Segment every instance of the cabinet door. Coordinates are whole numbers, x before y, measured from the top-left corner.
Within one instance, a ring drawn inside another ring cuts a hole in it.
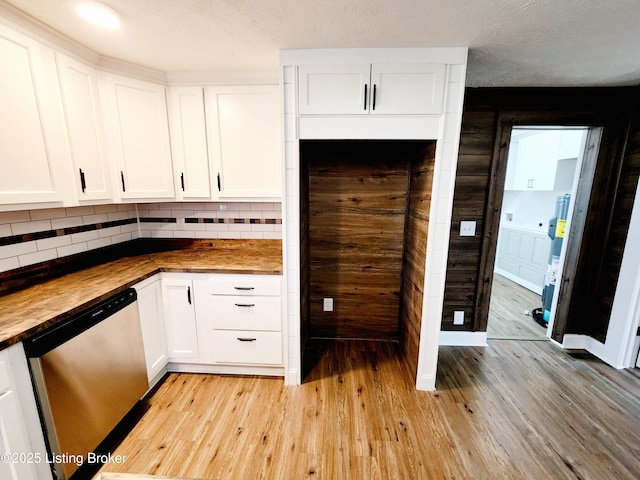
[[[65,179],[70,180],[70,161],[60,103],[53,52],[31,39],[0,25],[0,131],[0,204],[12,204],[46,202],[64,201]]]
[[[23,416],[15,389],[8,357],[8,352],[2,351],[0,357],[0,455],[9,454],[22,455],[34,455],[28,463],[27,457],[10,459],[14,461],[0,461],[0,478],[5,479],[19,480],[30,479],[37,480],[37,475],[35,466],[38,462],[35,452],[31,447],[27,430],[23,420]],[[40,461],[44,463],[45,459],[40,457]]]
[[[162,291],[160,279],[140,289],[136,287],[141,328],[145,353],[148,379],[151,387],[153,381],[163,372],[168,361],[167,343],[165,325],[163,313]]]
[[[29,455],[31,451],[29,445],[24,427],[21,421],[22,418],[19,410],[15,393],[11,390],[9,390],[0,395],[0,455],[9,454],[20,454]],[[37,480],[34,464],[36,460],[31,458],[32,463],[28,463],[17,458],[15,462],[0,462],[0,478],[4,479],[19,480]],[[41,462],[46,460],[41,458]]]
[[[210,199],[212,195],[212,180],[209,156],[207,148],[207,138],[205,118],[204,89],[200,87],[169,87],[168,92],[169,122],[171,135],[171,143],[174,165],[174,173],[177,199]]]
[[[206,91],[207,121],[210,153],[217,167],[219,187],[218,198],[237,199],[252,198],[275,199],[281,198],[281,121],[279,113],[279,98],[277,86],[241,86],[239,87],[208,87]]]
[[[559,130],[538,131],[532,130],[523,130],[519,132],[514,130],[509,152],[505,185],[505,189],[512,190],[543,191],[550,191],[554,190],[560,142],[562,134]]]
[[[187,362],[197,360],[199,356],[198,343],[198,334],[196,324],[193,289],[191,280],[167,278],[163,280],[163,296],[169,361],[183,361]]]
[[[311,114],[353,114],[360,115],[369,113],[369,100],[371,93],[369,88],[370,72],[370,64],[337,65],[303,65],[299,67],[299,85],[298,110],[300,115]]]
[[[444,64],[373,64],[371,70],[371,93],[370,110],[371,114],[401,114],[405,115],[418,114],[440,114],[442,110],[445,68]]]
[[[120,196],[124,199],[174,198],[174,190],[165,91],[164,86],[116,75],[106,74],[106,84],[110,122],[118,180],[121,190]]]
[[[77,179],[76,183],[79,200],[105,200],[112,199],[110,169],[109,171],[102,115],[99,99],[97,76],[95,69],[56,52],[56,58],[64,111],[71,153]]]

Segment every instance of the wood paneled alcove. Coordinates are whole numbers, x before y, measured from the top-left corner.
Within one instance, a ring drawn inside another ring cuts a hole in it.
[[[402,351],[414,370],[417,364],[424,281],[426,245],[435,153],[435,141],[405,141],[305,140],[300,142],[301,242],[301,325],[303,344],[310,338],[362,339],[400,342]],[[323,311],[323,298],[333,298],[334,311]]]

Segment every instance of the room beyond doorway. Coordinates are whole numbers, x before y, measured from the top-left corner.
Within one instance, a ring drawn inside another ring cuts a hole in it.
[[[554,314],[557,301],[556,281],[562,275],[563,255],[568,243],[564,238],[569,226],[588,131],[586,127],[532,126],[513,126],[511,133],[507,160],[489,311],[487,334],[488,338],[498,338],[542,340],[548,338],[547,323]],[[534,311],[538,309],[540,314],[534,320]]]

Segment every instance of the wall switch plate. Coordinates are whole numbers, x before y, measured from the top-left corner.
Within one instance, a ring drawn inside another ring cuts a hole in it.
[[[453,322],[454,325],[463,325],[464,323],[464,311],[454,311],[454,315]]]
[[[334,302],[333,298],[328,297],[324,297],[326,298],[323,298],[323,311],[328,312],[332,312],[334,309]]]
[[[461,221],[460,224],[460,236],[475,236],[476,232],[476,221]]]

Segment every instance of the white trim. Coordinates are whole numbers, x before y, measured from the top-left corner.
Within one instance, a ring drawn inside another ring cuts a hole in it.
[[[566,350],[577,349],[582,349],[587,351],[607,363],[611,365],[604,356],[604,344],[593,338],[586,335],[570,334],[566,334],[563,338],[562,348]]]
[[[477,332],[455,331],[440,331],[439,344],[441,346],[487,346],[487,332]]]
[[[511,273],[504,270],[495,266],[494,273],[500,275],[529,290],[538,295],[542,295],[543,288],[528,281]]]
[[[250,366],[238,365],[199,364],[189,363],[179,363],[169,362],[167,368],[167,372],[188,373],[228,374],[235,375],[252,375],[273,376],[284,377],[284,371],[282,367],[274,366],[276,367],[255,365]]]
[[[436,375],[425,375],[418,378],[416,382],[416,388],[419,390],[428,391],[432,391],[436,389]]]

